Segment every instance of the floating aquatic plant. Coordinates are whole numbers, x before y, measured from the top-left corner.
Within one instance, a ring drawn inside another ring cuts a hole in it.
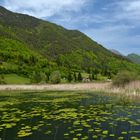
[[[137,140],[140,133],[140,121],[139,117],[140,113],[140,107],[137,105],[126,106],[124,107],[121,105],[114,105],[113,99],[111,99],[104,95],[100,94],[100,96],[92,93],[88,94],[77,92],[41,92],[37,93],[27,93],[17,94],[14,96],[7,97],[3,99],[2,104],[0,102],[0,136],[6,131],[7,135],[10,135],[9,131],[16,132],[15,136],[19,138],[30,137],[31,140],[35,140],[35,135],[38,134],[46,139],[52,139],[57,138],[58,140],[69,139],[75,140],[82,139],[80,140],[97,139],[115,139],[122,140],[128,138],[133,140]],[[12,137],[11,140],[15,140]]]

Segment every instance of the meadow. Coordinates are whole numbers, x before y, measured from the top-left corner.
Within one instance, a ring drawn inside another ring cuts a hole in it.
[[[140,103],[132,100],[123,99],[122,101],[122,96],[117,96],[119,95],[100,92],[86,91],[12,91],[8,91],[0,91],[0,136],[1,140],[90,140],[94,139],[101,140],[136,140],[140,139],[140,118],[139,120],[140,112]]]

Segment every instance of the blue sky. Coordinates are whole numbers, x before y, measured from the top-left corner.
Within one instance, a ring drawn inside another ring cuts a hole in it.
[[[83,32],[96,41],[104,46],[109,49],[115,49],[119,51],[124,54],[133,53],[131,52],[140,54],[140,0],[26,0],[0,0],[0,4],[10,10],[17,12],[28,14],[40,18],[45,19],[63,26],[69,29],[77,29]]]

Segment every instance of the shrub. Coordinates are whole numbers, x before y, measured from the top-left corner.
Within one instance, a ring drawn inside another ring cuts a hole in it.
[[[129,83],[133,81],[138,80],[137,74],[132,72],[127,71],[123,71],[119,73],[115,76],[115,77],[113,81],[113,85],[118,86],[122,86],[122,87]]]
[[[43,80],[42,79],[40,72],[38,72],[34,71],[31,77],[31,83],[39,83]]]
[[[57,84],[61,82],[61,75],[59,71],[55,71],[51,73],[50,78],[50,82],[54,84]]]

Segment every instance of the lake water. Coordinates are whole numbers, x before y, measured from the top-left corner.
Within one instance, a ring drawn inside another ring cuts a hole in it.
[[[0,92],[0,136],[1,140],[90,140],[94,139],[101,140],[136,140],[140,139],[140,105],[132,103],[128,104],[125,102],[120,101],[120,99],[115,96],[110,96],[103,94],[99,93],[85,92],[22,92]]]

